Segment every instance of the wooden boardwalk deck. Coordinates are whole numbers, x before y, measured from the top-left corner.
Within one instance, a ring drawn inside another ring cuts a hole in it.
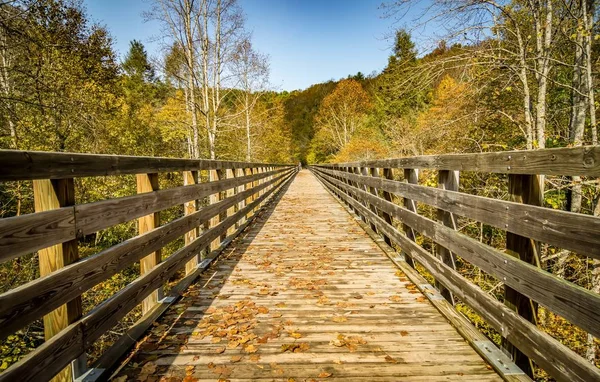
[[[300,172],[275,207],[268,211],[210,267],[177,304],[170,308],[133,352],[114,380],[171,381],[236,381],[241,380],[280,381],[445,381],[450,380],[495,381],[500,379],[404,275],[394,265],[337,201],[329,194],[309,171]]]

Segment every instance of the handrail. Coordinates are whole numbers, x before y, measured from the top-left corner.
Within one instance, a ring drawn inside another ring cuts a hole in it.
[[[600,176],[600,146],[584,146],[571,148],[558,148],[539,150],[521,150],[501,152],[431,155],[343,163],[314,165],[314,167],[389,168],[426,169],[472,171],[496,173],[537,175],[535,174],[558,175]]]
[[[452,306],[457,298],[473,309],[504,337],[503,345],[513,356],[516,363],[531,376],[529,358],[556,379],[576,381],[600,380],[600,370],[570,349],[536,327],[530,308],[540,304],[596,337],[600,337],[600,296],[539,268],[534,257],[539,255],[539,241],[600,260],[600,217],[550,209],[539,205],[542,197],[537,175],[571,175],[600,176],[600,146],[591,147],[480,154],[458,154],[319,165],[311,166],[311,170],[330,191],[345,203],[390,244],[394,243],[400,247],[408,265],[418,262],[435,278],[436,286]],[[508,173],[510,202],[460,192],[458,188],[459,174],[459,170]],[[507,252],[501,251],[456,231],[456,216],[463,216],[507,231]],[[505,305],[464,277],[456,270],[455,255],[505,283]],[[418,184],[417,167],[438,170],[438,188]],[[416,202],[437,208],[437,221],[417,213]],[[419,234],[430,239],[437,245],[437,256],[416,243],[415,237]],[[405,181],[395,180],[393,172],[398,167]],[[404,206],[397,205],[394,196],[404,200]]]
[[[174,291],[183,290],[218,254],[236,236],[252,221],[260,209],[287,185],[298,170],[297,166],[242,162],[60,153],[32,152],[0,150],[0,181],[33,180],[36,213],[0,219],[0,263],[40,250],[40,263],[53,265],[41,270],[40,277],[0,295],[0,340],[43,316],[52,327],[45,327],[47,341],[0,374],[0,381],[16,380],[27,381],[49,379],[58,373],[72,378],[81,376],[85,371],[69,365],[84,354],[85,350],[135,307],[142,303],[143,318],[136,326],[137,333],[171,303],[160,299],[161,286],[174,274],[185,267],[187,276]],[[74,177],[114,175],[137,174],[138,194],[83,204],[74,204]],[[78,240],[89,234],[135,219],[139,222],[139,234],[81,260],[77,256]],[[141,275],[134,281],[86,314],[81,316],[81,297],[82,293],[137,262],[141,263]],[[159,191],[157,172],[184,172],[184,185]],[[158,216],[162,210],[183,204],[185,215],[161,225]],[[185,245],[163,260],[159,254],[162,247],[181,237],[185,237]],[[111,348],[108,356],[101,359],[104,367],[128,349]],[[204,169],[209,182],[198,182],[199,175]],[[200,207],[198,202],[210,196],[210,204]],[[211,257],[202,257],[205,249],[212,250]],[[57,309],[66,309],[68,314],[57,315]]]
[[[289,166],[285,164],[277,164],[231,161],[153,157],[113,155],[60,152],[26,151],[14,150],[0,150],[0,181],[9,181],[43,179],[54,179],[131,174],[188,171],[211,170]]]

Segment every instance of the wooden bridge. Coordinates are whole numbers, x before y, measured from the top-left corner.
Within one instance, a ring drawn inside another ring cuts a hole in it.
[[[32,181],[36,213],[0,219],[0,263],[39,251],[40,277],[0,295],[0,332],[1,340],[43,317],[46,342],[0,374],[0,381],[78,380],[155,381],[324,381],[345,379],[350,381],[531,380],[533,363],[555,379],[567,381],[600,381],[600,370],[536,326],[537,303],[594,336],[600,337],[600,296],[539,268],[540,243],[600,259],[600,218],[542,207],[541,175],[600,177],[600,146],[513,152],[430,156],[317,166],[299,171],[297,166],[236,162],[10,151],[0,151],[0,182]],[[138,194],[84,203],[77,193],[80,177],[135,176]],[[82,293],[139,261],[140,277],[93,309],[82,312]],[[139,234],[88,257],[78,256],[79,242],[99,231],[137,218]],[[504,174],[508,200],[494,199],[459,191],[459,172]],[[506,251],[495,249],[456,230],[458,216],[506,231]],[[141,306],[141,318],[95,361],[86,363],[86,351],[131,311]],[[468,281],[458,264],[471,264],[499,280],[505,287],[503,302]],[[468,306],[503,338],[496,345],[456,309]],[[437,177],[437,185],[419,184],[419,169]],[[168,222],[160,219],[161,211],[180,207],[180,214]],[[167,256],[160,251],[183,236],[181,244]],[[430,208],[436,219],[430,219],[419,207]]]

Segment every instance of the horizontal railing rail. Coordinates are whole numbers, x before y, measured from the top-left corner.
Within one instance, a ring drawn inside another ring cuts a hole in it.
[[[9,181],[43,179],[57,179],[132,174],[209,170],[241,169],[252,168],[279,167],[288,166],[284,164],[275,164],[229,161],[197,159],[190,159],[112,155],[29,151],[7,150],[0,150],[0,181]]]
[[[80,377],[86,372],[85,351],[137,306],[142,305],[142,318],[95,362],[100,371],[108,369],[130,347],[133,333],[139,336],[172,302],[211,262],[256,216],[259,210],[287,185],[298,170],[296,166],[238,162],[60,153],[28,152],[0,150],[0,181],[33,180],[36,213],[0,219],[0,264],[39,250],[40,277],[0,294],[0,341],[43,316],[46,341],[18,362],[0,374],[0,381],[33,381],[49,379],[58,374],[67,378]],[[82,204],[74,204],[74,177],[137,174],[138,194]],[[78,241],[87,235],[137,219],[139,234],[84,258],[78,258]],[[140,261],[140,276],[87,313],[82,316],[81,297],[83,293],[131,266]],[[158,190],[158,172],[183,172],[184,186]],[[187,274],[165,299],[162,295],[163,285],[184,268]],[[160,224],[161,211],[183,205],[184,215]],[[186,243],[163,260],[160,250],[183,236]],[[202,170],[210,181],[199,182]],[[199,203],[207,198],[211,199],[209,204]]]
[[[357,163],[315,165],[310,168],[321,182],[390,244],[400,246],[408,264],[420,263],[433,277],[440,292],[454,306],[456,297],[475,311],[504,338],[503,347],[512,354],[518,366],[532,376],[529,359],[559,380],[581,381],[600,380],[600,369],[537,327],[535,323],[535,306],[539,304],[596,337],[600,337],[600,295],[539,268],[539,243],[543,242],[596,259],[600,258],[600,217],[550,209],[541,206],[540,178],[535,175],[560,174],[598,176],[600,172],[600,147],[573,148],[521,152],[451,155],[368,161]],[[509,201],[468,194],[458,191],[459,171],[465,169],[472,171],[513,173],[508,177]],[[508,231],[506,251],[499,250],[456,230],[456,220],[458,215]],[[505,285],[504,304],[456,271],[456,256],[493,276]],[[416,167],[438,169],[438,188],[419,185]],[[508,156],[533,159],[532,164],[521,161],[514,167],[502,169],[497,163]],[[417,212],[416,202],[437,208],[437,221]],[[431,253],[414,240],[418,233],[435,243]],[[401,167],[404,181],[395,180],[392,165]],[[403,205],[398,205],[394,198],[401,198]],[[557,161],[568,159],[562,167]],[[550,170],[553,162],[557,167]]]

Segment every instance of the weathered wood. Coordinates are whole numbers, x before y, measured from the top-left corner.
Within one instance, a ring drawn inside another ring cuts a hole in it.
[[[596,258],[600,258],[600,236],[596,233],[600,231],[600,218],[595,216],[581,214],[489,198],[457,192],[387,180],[368,177],[360,177],[342,172],[319,168],[319,170],[327,174],[344,178],[350,178],[355,181],[371,185],[377,188],[411,199],[419,201],[455,214],[468,217],[504,230]]]
[[[159,380],[163,377],[185,378],[185,366],[193,370],[191,378],[271,381],[276,380],[338,380],[372,382],[407,380],[428,381],[500,380],[460,336],[411,284],[396,274],[397,270],[355,223],[307,171],[301,171],[275,209],[249,230],[241,245],[228,253],[227,260],[214,265],[190,290],[188,296],[177,308],[185,310],[182,317],[175,323],[175,307],[158,322],[184,338],[160,342],[173,348],[148,350],[161,334],[148,333],[148,341],[141,344],[131,360],[116,377],[137,378],[146,356],[155,356],[160,369],[148,378]],[[203,323],[209,320],[217,326],[224,325],[220,309],[230,312],[234,319],[238,314],[254,324],[244,334],[254,333],[258,338],[230,348],[226,337],[215,345],[210,334],[203,337]],[[232,375],[218,375],[209,370],[210,362],[228,367]],[[338,335],[364,341],[354,347],[339,343]],[[303,344],[309,348],[305,351],[283,351],[282,345]],[[315,282],[326,279],[327,284],[304,287],[298,284]],[[244,349],[251,343],[257,352],[250,354]],[[378,264],[378,272],[370,272],[370,263]],[[240,356],[240,361],[232,363],[231,356]],[[218,347],[224,347],[223,354],[217,354]],[[263,287],[272,293],[260,294]],[[332,376],[318,375],[327,370]],[[296,339],[291,336],[294,332],[302,337]],[[252,313],[259,307],[264,313]],[[178,351],[185,340],[185,349]],[[162,371],[168,364],[169,372]],[[251,355],[260,357],[253,361]]]
[[[221,171],[217,170],[209,170],[209,179],[212,183],[212,181],[218,181],[223,179],[223,175]],[[221,199],[221,191],[209,196],[209,204],[214,204],[218,203]],[[220,220],[221,214],[210,219],[208,227],[209,229],[217,226]],[[220,238],[216,238],[210,245],[208,249],[210,251],[214,250],[220,246]]]
[[[480,356],[486,360],[505,381],[515,382],[519,381],[524,382],[528,382],[532,379],[524,373],[516,373],[507,363],[511,361],[506,356],[506,361],[500,365],[490,352],[479,346],[482,343],[489,342],[489,339],[476,328],[473,325],[467,318],[456,310],[453,305],[446,300],[439,299],[431,290],[428,281],[414,269],[407,265],[404,259],[397,251],[384,240],[384,235],[380,235],[371,229],[365,224],[357,220],[358,223],[365,231],[378,245],[388,257],[399,269],[403,271],[407,278],[414,283],[417,287],[429,301],[452,325]],[[354,213],[340,197],[339,201],[347,210],[350,214]],[[391,225],[382,215],[381,217],[387,224]],[[337,195],[334,190],[327,188],[332,191]]]
[[[66,153],[32,151],[0,150],[0,181],[6,181],[40,179],[54,179],[84,177],[114,175],[187,171],[209,170],[251,167],[257,163],[229,161],[151,157]],[[275,166],[288,166],[280,164],[271,164]]]
[[[230,169],[226,169],[225,172],[225,177],[228,179],[233,179],[235,178],[235,174],[234,170]],[[236,188],[234,187],[226,190],[225,195],[226,198],[233,197],[236,192]],[[230,216],[232,216],[235,212],[236,206],[234,205],[227,209],[225,213],[225,217]],[[236,225],[235,224],[227,231],[227,235],[228,235],[232,234],[235,230],[236,229]],[[268,176],[266,176],[265,181],[266,179]]]
[[[514,202],[541,206],[543,202],[543,197],[538,176],[530,175],[509,175],[508,184],[509,194],[510,200]],[[540,267],[540,246],[539,242],[508,232],[506,240],[506,246],[508,254],[512,255],[524,262],[536,266]],[[505,289],[505,304],[525,319],[537,325],[537,304],[506,284]],[[512,357],[516,364],[530,376],[533,377],[533,366],[530,359],[504,337],[503,338],[503,347]]]
[[[381,174],[384,179],[392,180],[394,179],[393,170],[390,168],[383,168]],[[386,190],[382,190],[382,195],[383,199],[391,202],[393,201],[392,194]],[[388,224],[393,225],[393,221],[390,215],[385,212],[382,212],[382,217]],[[391,239],[384,235],[383,237],[386,244],[392,246]]]
[[[363,176],[375,176],[375,170],[376,169],[372,168],[363,167],[361,171]],[[364,185],[364,190],[369,192],[374,195],[377,195],[377,190],[373,187]],[[379,213],[377,209],[371,204],[367,203],[367,204],[371,210],[375,213],[379,215]],[[373,224],[369,223],[372,230],[376,232],[376,228]]]
[[[141,236],[134,237],[71,265],[0,295],[0,340],[55,308],[77,296],[102,281],[121,271],[140,259],[202,224],[212,217],[217,215],[223,210],[255,193],[258,190],[249,188],[236,196],[213,205],[208,206],[194,213],[172,221]],[[291,174],[293,170],[279,175],[265,185],[272,184]]]
[[[388,225],[380,218],[352,198],[347,197],[348,201],[370,217],[377,227],[401,246],[413,258],[421,264],[436,278],[446,285],[455,295],[481,315],[488,323],[498,331],[508,337],[510,341],[551,375],[560,380],[577,381],[582,382],[596,380],[600,380],[600,370],[547,334],[538,330],[535,326],[471,283],[457,272],[446,265],[394,228]],[[328,187],[335,187],[330,178],[323,178]]]
[[[41,376],[49,376],[55,370],[59,370],[66,365],[83,350],[88,348],[107,330],[115,324],[127,313],[167,280],[185,264],[200,248],[208,246],[213,239],[218,237],[224,232],[242,216],[259,204],[272,193],[284,186],[293,176],[289,174],[279,181],[278,187],[272,189],[239,212],[236,216],[230,217],[204,233],[190,245],[182,248],[118,292],[75,323],[23,359],[12,366],[0,375],[0,381],[27,380],[39,380]],[[52,367],[47,369],[41,369],[35,366],[42,358],[46,364],[51,362]],[[72,342],[76,342],[82,346],[70,346]]]
[[[183,176],[184,186],[193,185],[198,184],[198,171],[184,171]],[[196,271],[197,266],[201,260],[201,254],[198,254],[189,261],[186,265],[186,276]],[[184,203],[184,215],[190,215],[196,212],[198,207],[198,200],[193,200],[188,202]],[[184,237],[184,241],[185,245],[190,245],[199,235],[199,227],[197,227],[192,230],[187,232]]]
[[[35,180],[33,185],[34,193],[34,205],[36,212],[41,212],[75,205],[75,191],[73,179],[62,179],[60,180]],[[76,239],[39,250],[39,263],[40,277],[43,277],[68,265],[75,262],[79,259],[78,250],[78,242]],[[43,317],[45,339],[48,341],[81,317],[82,311],[81,295],[78,295],[63,305]],[[74,369],[69,365],[52,380],[56,382],[70,382],[73,378]]]
[[[210,263],[205,262],[202,267],[194,269],[194,272],[189,274],[170,290],[168,297],[173,298],[161,302],[155,309],[141,318],[133,325],[107,350],[103,352],[102,356],[94,363],[94,367],[99,374],[93,376],[100,380],[107,379],[110,375],[114,366],[122,357],[127,352],[135,345],[137,341],[156,320],[171,306],[178,301],[179,298],[188,288],[208,267]],[[217,249],[208,255],[206,259],[216,259],[247,226],[252,222],[256,215],[254,215],[248,220],[239,226],[233,234]]]
[[[455,191],[459,190],[459,171],[442,170],[438,172],[438,187],[445,190]],[[440,260],[453,269],[456,269],[456,266],[454,256],[449,250],[442,245],[438,243],[436,247],[437,254]],[[440,222],[446,226],[456,229],[457,228],[455,218],[451,213],[441,209],[438,209],[437,213],[437,217]],[[453,305],[454,305],[454,300],[451,292],[436,280],[435,285],[440,291],[443,297]]]
[[[0,255],[0,263],[48,246],[75,239],[127,221],[183,203],[247,182],[256,177],[251,178],[237,179],[232,179],[174,188],[80,205],[72,207],[65,207],[55,210],[9,218],[0,219],[0,247],[4,248]],[[289,170],[292,167],[282,167],[272,173],[274,174]]]
[[[411,184],[418,184],[418,169],[404,169],[404,182]],[[417,213],[417,205],[415,201],[411,199],[405,197],[403,201],[405,208],[410,211]],[[406,235],[410,240],[415,241],[416,239],[416,234],[410,226],[403,224],[403,229]],[[406,260],[407,264],[414,268],[414,262],[412,258],[405,253],[404,253]]]
[[[345,188],[353,195],[360,194],[360,197],[368,200],[378,208],[386,211],[392,216],[413,229],[430,238],[436,243],[444,243],[445,247],[486,272],[497,277],[507,285],[543,305],[594,335],[600,335],[600,317],[597,313],[600,308],[600,296],[518,259],[486,245],[454,230],[417,214],[407,209],[373,196],[357,188],[352,188],[324,173],[318,173],[326,180],[337,187]]]
[[[318,165],[322,167],[354,167],[358,166],[415,169],[431,169],[486,172],[516,174],[572,175],[591,176],[596,177],[600,176],[600,146],[584,146],[582,147],[545,149],[541,150],[497,152],[485,153],[435,155],[345,163],[330,165]]]
[[[151,173],[147,174],[136,174],[137,186],[137,190],[138,194],[156,191],[159,189],[158,173]],[[142,217],[138,219],[138,234],[141,235],[154,229],[160,225],[160,213],[156,212]],[[161,262],[161,251],[158,249],[140,260],[140,274],[143,275],[150,272],[155,266]],[[163,294],[162,285],[149,294],[142,304],[142,314],[144,315],[153,309],[157,302],[162,298]]]

